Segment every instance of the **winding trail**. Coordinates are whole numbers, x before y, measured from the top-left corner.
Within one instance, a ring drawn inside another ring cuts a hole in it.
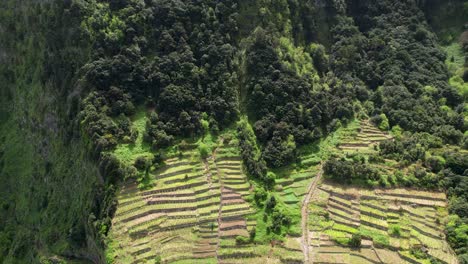
[[[303,250],[304,258],[304,263],[310,263],[309,260],[309,241],[308,218],[308,205],[310,201],[311,197],[312,197],[323,174],[323,164],[322,162],[319,166],[319,171],[314,179],[309,186],[307,194],[304,199],[303,201],[301,213],[302,215],[302,220],[301,222],[302,226],[302,230],[301,245]]]

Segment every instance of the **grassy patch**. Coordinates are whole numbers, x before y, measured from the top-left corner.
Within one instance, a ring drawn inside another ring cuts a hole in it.
[[[377,231],[362,227],[360,227],[360,233],[361,233],[363,237],[367,237],[373,240],[375,246],[382,247],[388,247],[389,245],[389,239],[388,235],[382,234],[382,232],[377,232]]]
[[[464,62],[464,57],[462,48],[459,43],[456,41],[447,46],[442,47],[445,52],[447,53],[446,64],[451,72],[454,74],[458,69],[463,68]]]
[[[142,109],[140,109],[133,118],[132,127],[135,131],[138,131],[138,135],[134,143],[121,143],[115,148],[114,153],[118,159],[126,165],[132,165],[136,159],[141,156],[152,157],[151,146],[147,143],[143,141],[143,136],[145,132],[146,126],[146,119],[147,121],[146,112]]]

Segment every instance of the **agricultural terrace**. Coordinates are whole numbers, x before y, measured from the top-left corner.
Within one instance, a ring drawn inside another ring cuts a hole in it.
[[[300,240],[301,233],[300,222],[300,215],[303,198],[311,181],[317,173],[317,166],[323,146],[318,147],[316,155],[304,150],[309,155],[301,155],[301,167],[278,171],[274,193],[282,208],[287,208],[293,216],[293,224],[287,235],[271,242],[267,230],[272,220],[270,216],[265,222],[263,210],[253,202],[254,186],[249,183],[243,170],[237,139],[229,131],[215,138],[208,134],[201,139],[202,143],[184,143],[174,150],[168,150],[162,167],[150,167],[145,177],[140,171],[140,177],[125,183],[119,191],[117,209],[108,238],[107,258],[115,263],[202,263],[303,263],[303,256]],[[153,158],[153,150],[142,141],[147,118],[144,112],[138,112],[133,121],[131,129],[138,132],[135,143],[120,143],[114,153],[123,164],[131,167],[139,157]],[[198,145],[207,145],[208,153],[203,159]],[[321,145],[328,147],[335,144],[325,141]],[[256,236],[251,238],[256,231]]]
[[[377,189],[373,190],[357,188],[345,188],[340,186],[324,183],[319,188],[309,204],[309,228],[311,233],[310,245],[314,263],[430,263],[435,260],[445,263],[457,263],[456,257],[445,240],[443,224],[447,215],[447,204],[445,194],[440,192],[433,192],[403,189]],[[355,239],[360,235],[361,239]]]
[[[153,185],[150,189],[140,190],[135,182],[129,182],[121,189],[118,200],[119,202],[110,236],[111,243],[109,252],[116,263],[154,263],[156,259],[166,263],[248,263],[302,263],[302,253],[298,238],[288,236],[279,244],[242,244],[238,240],[248,240],[250,231],[256,227],[255,210],[247,201],[252,188],[242,170],[242,163],[237,151],[237,142],[221,142],[207,159],[201,159],[197,150],[186,150],[180,155],[165,160],[164,167],[151,173]],[[291,190],[300,189],[300,186],[293,186]]]
[[[350,154],[357,153],[366,154],[370,154],[375,151],[374,147],[375,147],[381,142],[392,138],[392,136],[387,133],[382,131],[373,125],[371,124],[369,120],[362,120],[358,122],[351,123],[346,127],[342,137],[340,139],[341,142],[338,146],[339,149],[346,153]]]
[[[152,188],[140,190],[135,182],[128,182],[121,190],[118,200],[119,204],[113,222],[112,235],[114,256],[117,263],[154,263],[155,259],[160,259],[164,262],[173,262],[185,260],[198,260],[202,263],[212,263],[217,262],[217,258],[222,259],[235,258],[244,252],[236,252],[224,247],[230,241],[235,241],[236,236],[248,236],[247,229],[249,225],[253,227],[255,223],[249,223],[246,218],[253,211],[244,198],[249,193],[250,187],[242,171],[240,157],[233,152],[229,145],[223,145],[214,151],[212,156],[202,161],[197,150],[185,150],[177,156],[165,160],[164,167],[150,173],[153,180]],[[215,156],[218,151],[220,156]]]

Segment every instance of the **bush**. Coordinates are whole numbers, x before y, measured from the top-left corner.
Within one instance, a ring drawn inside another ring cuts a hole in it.
[[[154,166],[158,166],[163,163],[164,159],[164,154],[162,152],[159,152],[155,153],[153,157],[152,162]]]
[[[381,114],[380,116],[381,118],[381,122],[378,127],[381,130],[385,131],[389,130],[390,127],[388,118],[387,117],[385,114]]]
[[[161,264],[162,263],[162,259],[161,256],[157,255],[154,260],[154,264]]]
[[[424,248],[420,247],[417,247],[415,246],[410,249],[410,253],[418,259],[427,259],[429,257]]]
[[[249,232],[249,237],[251,242],[254,241],[254,240],[256,236],[256,229],[254,226]]]
[[[432,156],[428,158],[427,158],[425,162],[425,166],[431,169],[431,171],[436,172],[436,173],[443,169],[445,167],[445,163],[446,163],[444,158],[440,156]]]
[[[370,122],[376,126],[378,126],[382,123],[383,119],[382,121],[382,115],[377,115],[373,116],[371,119],[370,117]]]
[[[156,149],[166,147],[171,145],[174,139],[175,138],[171,135],[169,135],[164,131],[160,130],[156,130],[154,134],[151,136],[155,139],[152,141],[153,147],[153,149]]]
[[[379,182],[382,187],[389,187],[390,185],[389,181],[388,180],[388,175],[380,175],[380,177]]]
[[[134,164],[135,168],[137,168],[139,170],[143,170],[147,169],[148,166],[149,168],[150,163],[148,158],[144,156],[140,156],[135,160]]]
[[[275,196],[272,195],[268,201],[267,200],[265,211],[270,212],[271,212],[274,207],[275,207],[277,202],[276,203],[276,199]]]
[[[236,244],[239,245],[243,245],[247,244],[251,241],[249,237],[241,236],[236,236]]]
[[[268,172],[265,178],[264,183],[265,181],[265,186],[269,189],[271,189],[275,184],[276,177],[275,173],[271,172]]]
[[[262,206],[263,206],[264,202],[266,199],[268,194],[267,193],[263,188],[256,188],[254,194],[254,198],[257,205]]]
[[[391,225],[390,228],[390,235],[397,237],[400,237],[401,235],[401,230],[399,225]]]
[[[391,132],[392,130],[393,136],[397,139],[401,139],[403,132],[402,128],[400,126],[396,125],[397,126],[393,126]]]
[[[278,210],[278,208],[275,208],[272,214],[272,220],[271,229],[272,229],[274,233],[279,234],[281,233],[282,229],[283,226],[288,227],[291,225],[291,220],[290,216],[286,215],[286,213],[282,210]]]
[[[209,148],[205,143],[201,142],[198,147],[199,152],[201,157],[204,159],[208,157],[210,152]]]
[[[349,244],[351,247],[358,248],[361,246],[362,237],[360,233],[355,233],[355,235],[354,233],[349,241]]]
[[[133,166],[128,166],[124,169],[125,171],[125,179],[136,179],[138,176],[138,170]]]
[[[468,134],[466,131],[462,141],[461,146],[463,149],[468,150]]]

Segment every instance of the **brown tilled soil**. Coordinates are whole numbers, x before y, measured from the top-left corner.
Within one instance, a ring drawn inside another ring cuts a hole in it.
[[[248,231],[245,229],[235,229],[231,230],[221,231],[221,237],[225,237],[223,238],[230,237],[243,236],[248,237],[249,235]]]
[[[223,205],[232,204],[241,204],[245,203],[245,200],[241,198],[237,198],[239,199],[223,199],[222,203]]]
[[[164,215],[160,213],[156,213],[152,214],[146,215],[128,222],[127,221],[127,226],[130,227],[135,226],[141,224],[145,222],[148,222],[158,218]]]
[[[219,228],[220,228],[220,230],[224,231],[238,229],[246,229],[246,221],[242,219],[243,220],[232,221],[228,221],[222,222]]]

